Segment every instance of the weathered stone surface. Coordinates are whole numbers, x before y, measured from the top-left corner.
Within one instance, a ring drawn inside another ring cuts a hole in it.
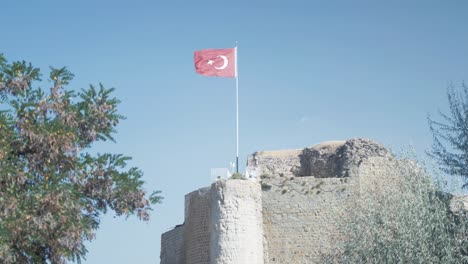
[[[180,225],[165,233],[161,237],[161,256],[160,254],[161,263],[174,264],[186,264],[185,258],[184,231],[184,225]]]
[[[263,227],[262,204],[260,184],[254,181],[240,180],[221,180],[212,184],[211,191],[211,203],[212,207],[210,232],[211,236],[210,243],[210,248],[211,264],[223,263],[224,264],[235,264],[239,263],[248,264],[263,264]]]
[[[305,148],[299,156],[300,160],[300,167],[299,176],[313,176],[318,178],[341,177],[349,177],[349,169],[354,166],[358,166],[366,159],[373,157],[385,157],[391,155],[384,147],[377,143],[368,139],[352,139],[345,141],[334,141],[326,142],[313,146],[309,148]]]
[[[345,141],[332,141],[324,142],[302,150],[263,151],[252,154],[248,159],[247,166],[249,171],[254,173],[257,177],[262,176],[275,175],[283,177],[298,176],[313,176],[318,178],[341,177],[349,177],[349,170],[354,167],[358,166],[364,160],[373,157],[391,157],[390,153],[381,145],[369,139],[360,139],[358,138]]]
[[[185,195],[185,222],[184,226],[185,254],[185,260],[187,264],[205,264],[210,263],[209,247],[210,239],[210,224],[211,226],[210,217],[211,209],[210,188],[206,187]]]
[[[368,139],[352,139],[345,141],[335,141],[322,143],[302,150],[270,151],[257,152],[249,157],[247,167],[250,172],[258,177],[260,181],[232,180],[214,182],[212,186],[195,191],[186,196],[185,225],[162,235],[161,264],[203,263],[208,264],[236,264],[255,263],[302,264],[319,263],[321,254],[328,253],[332,250],[335,244],[343,235],[339,225],[340,221],[359,199],[371,193],[377,193],[389,184],[396,183],[395,169],[398,162],[384,147]],[[458,197],[453,206],[468,208],[468,197]],[[412,169],[413,164],[408,162],[408,169]]]
[[[267,151],[257,152],[248,157],[247,168],[251,174],[255,175],[256,177],[260,177],[266,175],[276,175],[288,177],[291,176],[296,176],[300,168],[300,161],[299,156],[302,150],[284,150],[280,151]]]
[[[345,141],[334,141],[330,142],[325,142],[314,146],[310,148],[305,148],[299,156],[301,168],[298,176],[313,176],[319,178],[342,177],[345,175],[341,175],[343,170],[343,156],[338,151],[345,145]]]
[[[388,159],[392,158],[390,152],[381,145],[369,139],[362,139],[358,138],[356,139],[347,140],[345,144],[341,148],[337,150],[338,155],[341,159],[341,166],[344,171],[349,171],[353,167],[359,167],[362,162],[370,158],[381,157]]]
[[[297,177],[288,178],[280,177],[263,178],[262,185],[272,186],[268,190],[264,190],[262,194],[263,208],[263,216],[265,243],[265,263],[317,263],[320,254],[330,250],[341,234],[337,226],[337,222],[349,207],[356,192],[357,178],[331,178]]]

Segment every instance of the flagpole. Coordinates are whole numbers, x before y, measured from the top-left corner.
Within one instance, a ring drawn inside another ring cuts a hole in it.
[[[236,40],[235,53],[235,58],[236,66],[235,64],[236,86],[236,173],[239,173],[239,113],[238,94],[238,67],[237,60],[238,62],[237,49],[238,44]]]

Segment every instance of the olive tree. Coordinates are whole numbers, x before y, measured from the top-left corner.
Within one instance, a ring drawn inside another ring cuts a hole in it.
[[[468,229],[467,212],[459,207],[453,207],[452,195],[445,192],[443,185],[438,183],[419,163],[407,160],[398,160],[391,169],[375,178],[370,180],[366,186],[361,186],[363,191],[346,216],[340,219],[341,236],[337,241],[336,250],[331,254],[323,256],[323,262],[328,263],[449,263],[468,263]]]

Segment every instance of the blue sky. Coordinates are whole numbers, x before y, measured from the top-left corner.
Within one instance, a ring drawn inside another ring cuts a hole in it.
[[[5,1],[1,4],[0,51],[10,60],[24,59],[44,68],[66,65],[76,76],[70,87],[76,89],[101,82],[106,86],[118,88],[115,95],[123,101],[119,110],[129,118],[119,125],[118,144],[104,143],[96,145],[95,151],[123,153],[134,157],[132,164],[144,170],[147,190],[163,190],[164,203],[156,208],[148,224],[133,219],[113,218],[112,213],[104,218],[96,240],[89,244],[88,263],[159,263],[160,234],[183,222],[184,194],[210,183],[210,168],[225,167],[235,159],[235,85],[234,79],[212,78],[196,75],[193,66],[193,50],[231,47],[239,41],[240,133],[240,164],[244,167],[247,155],[259,150],[302,148],[322,141],[362,137],[371,138],[396,150],[412,144],[420,155],[431,146],[431,137],[425,117],[447,107],[445,92],[450,83],[457,85],[468,78],[468,2],[463,1],[114,1]]]

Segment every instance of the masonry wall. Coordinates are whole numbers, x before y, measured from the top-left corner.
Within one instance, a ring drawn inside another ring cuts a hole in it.
[[[262,203],[261,192],[259,183],[247,180],[229,180],[214,182],[211,189],[211,204],[212,208],[211,221],[212,225],[210,230],[211,238],[210,242],[211,264],[263,264],[263,230]]]
[[[264,246],[264,253],[265,263],[287,263],[293,264],[320,263],[320,255],[332,252],[335,243],[344,236],[339,225],[348,212],[355,204],[362,192],[371,191],[374,186],[373,179],[383,176],[387,170],[391,156],[378,145],[368,141],[339,141],[323,143],[301,151],[269,152],[256,153],[249,161],[248,168],[262,173],[262,197],[264,232],[265,241]],[[285,161],[281,165],[269,166],[272,161],[278,162]]]
[[[291,176],[295,176],[300,169],[300,158],[299,156],[302,152],[302,150],[284,150],[282,151],[267,151],[257,152],[249,156],[247,161],[249,173],[254,174],[257,178],[263,175],[276,175]]]
[[[185,258],[186,264],[206,264],[210,263],[209,247],[210,243],[210,216],[211,212],[210,199],[210,187],[206,187],[198,190],[186,195],[185,200],[185,225],[184,232],[185,246]]]
[[[186,264],[185,260],[184,225],[181,225],[163,234],[161,238],[161,253],[160,257],[161,259],[161,263],[172,264]]]
[[[334,245],[343,235],[339,223],[354,206],[360,196],[377,191],[381,185],[391,182],[393,157],[381,146],[369,140],[356,139],[345,141],[328,142],[300,150],[275,151],[257,152],[248,158],[248,170],[260,178],[259,182],[240,180],[217,181],[209,187],[201,189],[186,195],[185,222],[183,226],[162,235],[161,264],[222,264],[259,264],[264,263],[299,264],[320,263],[320,255],[332,252]]]
[[[357,180],[347,178],[331,178],[297,177],[289,178],[275,177],[270,179],[263,179],[263,218],[265,238],[265,263],[319,263],[320,254],[328,252],[332,248],[334,243],[341,235],[337,223],[341,216],[345,214],[351,200],[355,197]]]

